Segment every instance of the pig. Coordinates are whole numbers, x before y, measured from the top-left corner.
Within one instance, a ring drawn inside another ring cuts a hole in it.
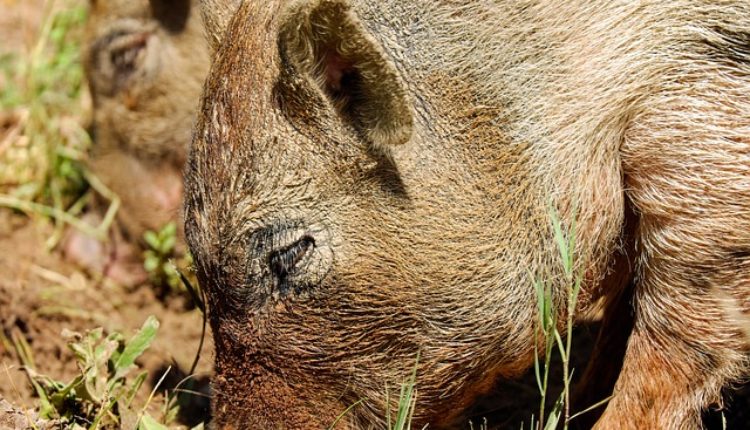
[[[145,231],[159,229],[169,222],[177,220],[181,213],[182,191],[182,175],[201,89],[209,66],[209,53],[197,4],[190,0],[112,1],[90,0],[90,15],[85,29],[83,63],[93,101],[92,136],[94,142],[89,159],[89,165],[94,174],[121,199],[113,249],[102,259],[104,245],[93,239],[77,235],[67,242],[66,251],[73,260],[101,271],[109,254],[114,254],[116,261],[134,261],[136,267],[122,270],[113,269],[123,274],[137,270],[139,254],[130,244],[139,244]],[[88,216],[98,222],[96,214]]]
[[[566,329],[568,284],[554,237],[553,214],[558,214],[563,230],[575,237],[573,270],[583,278],[576,316],[605,301],[602,347],[623,351],[610,357],[600,348],[589,374],[620,360],[610,398],[594,429],[700,429],[702,410],[722,404],[721,389],[747,375],[747,341],[735,316],[750,313],[750,3],[741,0],[587,1],[306,0],[255,2],[204,0],[201,7],[213,56],[186,169],[185,229],[200,283],[207,295],[215,344],[214,428],[317,429],[384,429],[387,411],[394,412],[398,386],[416,368],[417,404],[412,428],[452,428],[475,399],[501,378],[515,377],[533,363],[539,342],[535,280],[548,286],[561,329]]]

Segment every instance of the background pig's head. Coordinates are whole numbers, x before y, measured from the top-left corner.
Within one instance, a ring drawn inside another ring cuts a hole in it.
[[[340,428],[380,426],[398,396],[398,388],[418,362],[416,422],[448,425],[474,397],[498,378],[522,371],[532,358],[536,299],[530,276],[538,267],[553,267],[554,251],[548,240],[549,169],[540,169],[544,156],[531,151],[527,140],[512,138],[521,131],[520,107],[497,96],[501,83],[491,87],[480,74],[498,74],[472,49],[483,46],[485,33],[502,29],[453,28],[455,16],[483,13],[428,1],[416,6],[400,1],[305,0],[289,2],[242,2],[236,10],[231,1],[205,1],[203,12],[215,56],[205,92],[186,177],[186,229],[202,286],[207,290],[216,345],[215,418],[217,425],[240,428],[326,428],[349,406],[362,400],[339,424]],[[506,97],[523,94],[519,88],[507,86]],[[505,46],[485,47],[500,55]]]
[[[196,94],[199,94],[208,69],[209,57],[202,22],[196,7],[198,0],[89,0],[90,10],[85,33],[83,62],[94,105],[93,129],[97,143],[95,150],[103,146],[126,150],[154,164],[169,160],[179,169],[184,165],[197,105]]]

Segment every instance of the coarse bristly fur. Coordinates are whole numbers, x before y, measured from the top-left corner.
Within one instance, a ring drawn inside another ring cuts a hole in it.
[[[721,403],[720,389],[747,374],[747,343],[737,317],[750,313],[750,3],[743,1],[674,0],[670,1],[418,1],[302,0],[290,2],[241,2],[210,0],[204,10],[215,57],[205,90],[186,175],[186,231],[201,282],[208,294],[216,346],[215,421],[216,428],[326,429],[347,406],[363,401],[346,414],[336,428],[384,428],[385,410],[394,408],[394,390],[418,361],[416,427],[449,428],[472,401],[499,378],[516,375],[533,363],[536,315],[535,277],[553,286],[560,321],[564,321],[566,287],[551,229],[550,212],[555,207],[566,226],[576,225],[576,268],[586,277],[578,309],[584,311],[602,297],[607,304],[605,327],[618,327],[618,319],[633,317],[630,333],[603,333],[602,348],[610,335],[622,340],[622,367],[611,373],[611,363],[595,362],[587,375],[614,374],[612,396],[595,429],[699,429],[701,409]],[[268,268],[269,255],[286,264],[283,274]],[[404,123],[409,133],[386,145]],[[339,78],[356,71],[354,83]],[[373,141],[388,151],[372,151]]]

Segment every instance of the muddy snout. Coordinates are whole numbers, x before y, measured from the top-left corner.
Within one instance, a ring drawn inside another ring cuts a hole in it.
[[[292,222],[274,222],[256,230],[251,234],[247,253],[251,259],[248,277],[251,284],[265,286],[271,295],[278,298],[289,294],[303,294],[317,287],[325,278],[332,268],[333,258],[330,246],[330,235],[327,229],[321,227],[308,225],[301,221]]]

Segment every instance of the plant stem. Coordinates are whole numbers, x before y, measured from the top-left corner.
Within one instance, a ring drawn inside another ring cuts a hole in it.
[[[33,202],[27,201],[4,195],[0,195],[0,207],[2,206],[28,213],[37,213],[66,223],[72,226],[90,236],[102,240],[106,239],[105,231],[93,227],[74,216],[64,211],[57,208],[47,206]]]

